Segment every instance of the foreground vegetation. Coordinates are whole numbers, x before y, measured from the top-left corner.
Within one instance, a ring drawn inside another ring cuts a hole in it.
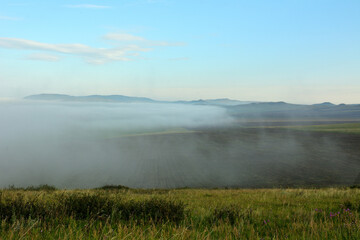
[[[0,235],[2,239],[360,239],[360,191],[357,187],[349,188],[303,189],[211,190],[196,189],[152,190],[129,189],[125,187],[106,186],[102,188],[91,190],[56,190],[48,185],[37,188],[20,189],[12,188],[0,191],[0,214],[1,218]]]

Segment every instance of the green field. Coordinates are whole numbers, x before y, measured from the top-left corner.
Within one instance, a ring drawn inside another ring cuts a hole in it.
[[[298,130],[309,131],[331,132],[342,133],[347,133],[360,134],[360,123],[341,123],[337,124],[328,124],[320,125],[300,126],[292,126],[288,128],[290,128]]]
[[[360,239],[360,221],[359,216],[360,190],[355,188],[297,189],[214,190],[192,189],[161,190],[121,189],[112,188],[93,190],[54,190],[47,188],[42,190],[32,189],[10,189],[0,191],[0,208],[1,222],[0,235],[2,239]]]
[[[340,120],[338,123],[333,121],[329,125],[328,121],[324,120],[323,122],[319,121],[314,124],[311,123],[311,121],[302,121],[298,122],[298,121],[293,122],[281,121],[276,121],[260,122],[255,128],[283,128],[288,129],[295,130],[308,131],[327,132],[351,134],[360,134],[360,123],[356,122],[348,123],[344,123]],[[250,125],[250,129],[255,127],[251,126]]]
[[[113,130],[109,131],[105,131],[100,134],[100,138],[101,137],[108,139],[126,137],[147,136],[156,135],[174,134],[195,133],[195,131],[192,131],[185,128],[172,128],[168,129],[149,129],[133,131]]]

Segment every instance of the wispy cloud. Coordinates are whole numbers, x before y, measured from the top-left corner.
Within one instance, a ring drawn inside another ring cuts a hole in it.
[[[80,4],[78,5],[66,5],[66,7],[71,8],[78,8],[93,9],[103,9],[112,8],[109,6],[101,5],[85,4]]]
[[[60,60],[60,56],[57,55],[68,55],[80,57],[87,63],[98,64],[102,64],[113,61],[127,61],[144,59],[141,55],[141,53],[154,50],[154,47],[161,46],[181,46],[185,43],[174,43],[162,41],[156,41],[148,40],[142,37],[124,33],[110,33],[102,37],[106,40],[111,40],[112,47],[104,48],[98,48],[78,43],[68,44],[58,44],[38,42],[26,39],[0,37],[0,48],[40,51],[40,53],[32,54],[26,57],[26,59],[48,61],[56,61]],[[186,60],[184,59],[176,59],[179,60]]]
[[[6,16],[1,16],[0,14],[0,20],[16,21],[23,20],[20,18]]]
[[[33,53],[35,54],[31,54],[27,56],[26,55],[26,59],[32,60],[36,60],[52,62],[56,62],[60,60],[60,57],[55,55],[43,53]]]
[[[86,62],[96,64],[103,64],[107,62],[114,61],[128,61],[132,60],[142,52],[150,51],[151,49],[138,46],[133,44],[121,47],[105,48],[96,48],[82,44],[58,44],[44,43],[25,39],[13,38],[8,38],[0,37],[0,47],[4,48],[13,49],[34,50],[65,54],[82,57]]]
[[[137,36],[135,36],[130,34],[122,33],[108,33],[110,34],[106,34],[103,38],[107,40],[122,41],[145,41],[147,40],[141,37]]]
[[[185,43],[181,42],[173,42],[159,41],[149,40],[142,37],[135,36],[130,34],[118,33],[111,33],[107,34],[103,37],[104,39],[109,40],[120,42],[136,42],[140,43],[145,46],[182,46],[186,45]]]
[[[170,61],[186,61],[190,59],[187,57],[180,57],[178,58],[173,58],[167,59]]]

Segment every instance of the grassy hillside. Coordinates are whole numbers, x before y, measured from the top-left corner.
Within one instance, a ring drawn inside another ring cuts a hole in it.
[[[334,121],[289,121],[291,122],[285,121],[281,122],[281,121],[257,122],[256,122],[251,125],[247,127],[252,128],[270,128],[279,129],[283,128],[291,130],[298,130],[312,132],[323,132],[333,133],[356,134],[360,134],[360,124],[358,121],[354,122],[344,122],[340,120],[338,122]]]
[[[103,189],[91,190],[54,190],[48,187],[38,190],[34,188],[25,190],[13,189],[0,191],[0,208],[1,222],[0,235],[2,239],[186,239],[360,239],[359,205],[360,201],[360,189],[335,188],[321,189],[282,189],[260,190],[207,190],[197,189],[159,190],[139,190],[107,186]]]
[[[172,128],[168,129],[143,129],[135,131],[135,130],[130,131],[116,130],[110,129],[112,130],[104,131],[100,131],[102,132],[97,134],[99,138],[112,139],[124,137],[148,136],[154,135],[175,134],[193,133],[196,131],[192,131],[185,128]]]
[[[293,126],[291,127],[292,129],[308,131],[313,131],[328,132],[347,133],[360,134],[360,123],[342,123],[340,124],[327,124],[321,125],[301,126]]]

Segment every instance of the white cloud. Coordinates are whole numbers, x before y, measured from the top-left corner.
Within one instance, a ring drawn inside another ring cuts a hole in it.
[[[7,16],[0,16],[0,20],[16,21],[22,20],[19,18],[11,17]]]
[[[152,50],[135,45],[129,45],[121,47],[105,48],[96,48],[82,44],[57,44],[43,43],[35,41],[25,39],[13,38],[8,38],[0,37],[0,47],[5,48],[12,49],[35,50],[57,53],[72,55],[82,57],[86,62],[96,64],[101,64],[112,61],[128,61],[134,59],[131,57],[136,57],[139,52],[144,52]]]
[[[187,44],[183,42],[173,42],[157,41],[148,41],[147,44],[149,46],[165,46],[163,47],[170,46],[168,47],[173,46],[184,46]]]
[[[97,48],[82,44],[75,43],[71,44],[56,44],[39,42],[25,39],[0,37],[0,48],[17,49],[48,52],[44,53],[33,54],[27,57],[27,59],[49,61],[59,61],[59,56],[48,53],[65,54],[76,56],[83,58],[86,62],[94,64],[103,64],[112,61],[128,61],[136,59],[143,59],[140,55],[141,52],[145,52],[153,50],[151,47],[162,46],[183,46],[184,43],[157,41],[148,40],[142,37],[124,33],[109,33],[103,37],[103,39],[112,41],[114,47],[104,48]],[[186,60],[184,59],[175,59],[178,60]]]
[[[109,6],[100,5],[86,4],[80,4],[78,5],[66,5],[66,7],[71,8],[79,8],[94,9],[106,9],[111,7]]]
[[[33,60],[47,61],[51,62],[55,62],[60,60],[60,57],[59,56],[43,53],[33,53],[35,54],[31,54],[26,57],[26,59]]]
[[[103,38],[107,40],[110,40],[120,42],[131,42],[129,41],[138,42],[142,42],[140,43],[146,46],[182,46],[186,45],[185,43],[181,42],[174,42],[158,41],[148,40],[144,38],[138,36],[130,35],[132,34],[116,33],[108,33],[110,34],[106,34]]]

